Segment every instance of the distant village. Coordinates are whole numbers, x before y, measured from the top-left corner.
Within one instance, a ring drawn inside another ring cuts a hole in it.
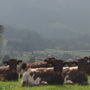
[[[11,51],[4,52],[4,55],[1,55],[2,57],[1,56],[2,60],[6,60],[10,58],[16,58],[24,60],[22,61],[33,62],[37,62],[35,61],[39,62],[37,61],[42,61],[47,58],[50,57],[54,57],[58,59],[67,60],[71,60],[80,58],[79,54],[78,56],[76,56],[67,52],[65,52],[63,53],[54,51],[54,52],[51,50],[52,51],[48,50],[41,51],[37,50],[39,51],[25,52],[12,51],[10,52]]]

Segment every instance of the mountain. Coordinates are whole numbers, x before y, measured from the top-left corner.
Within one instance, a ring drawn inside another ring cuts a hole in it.
[[[88,34],[83,34],[79,32],[79,34],[77,31],[75,32],[71,30],[63,28],[59,29],[60,28],[49,28],[43,32],[40,32],[40,29],[39,31],[27,29],[21,29],[10,27],[5,27],[4,36],[4,38],[7,42],[6,46],[8,50],[12,50],[25,51],[42,50],[45,49],[56,49],[56,48],[64,50],[89,50],[90,48],[90,35]]]

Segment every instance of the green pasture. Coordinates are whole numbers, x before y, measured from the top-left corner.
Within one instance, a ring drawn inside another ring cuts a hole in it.
[[[85,86],[75,85],[49,85],[41,86],[27,87],[22,87],[21,84],[21,80],[20,80],[17,82],[0,82],[0,90],[90,90],[90,80],[90,76],[88,77],[89,83],[89,85]],[[59,54],[67,53],[75,55],[80,55],[82,57],[86,56],[90,56],[90,52],[88,51],[70,51],[56,50],[48,50],[49,53],[61,53]],[[26,60],[28,59],[26,57],[22,57],[24,58],[20,58]]]
[[[67,51],[63,50],[59,50],[49,49],[48,52],[51,53],[58,53],[62,54],[66,53],[71,54],[76,56],[80,55],[81,57],[90,56],[90,51],[81,50],[77,50],[69,51],[70,50]]]
[[[41,86],[27,87],[22,87],[21,84],[21,80],[17,81],[19,82],[0,82],[0,90],[90,90],[90,85],[83,86],[77,85],[49,85]],[[89,81],[89,85],[90,83],[90,76],[89,79],[88,78]]]

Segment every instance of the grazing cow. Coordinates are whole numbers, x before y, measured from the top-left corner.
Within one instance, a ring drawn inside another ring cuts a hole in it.
[[[2,62],[8,66],[1,66],[0,69],[0,80],[3,81],[9,81],[18,80],[18,74],[17,69],[17,65],[23,61],[19,60],[18,61],[15,59],[11,59],[7,61],[4,61]]]

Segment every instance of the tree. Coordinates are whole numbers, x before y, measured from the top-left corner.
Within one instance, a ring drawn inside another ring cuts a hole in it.
[[[1,34],[4,30],[4,26],[2,25],[0,25],[0,32]]]
[[[0,25],[0,52],[2,49],[3,43],[3,39],[2,34],[4,30],[4,26],[2,25]]]

